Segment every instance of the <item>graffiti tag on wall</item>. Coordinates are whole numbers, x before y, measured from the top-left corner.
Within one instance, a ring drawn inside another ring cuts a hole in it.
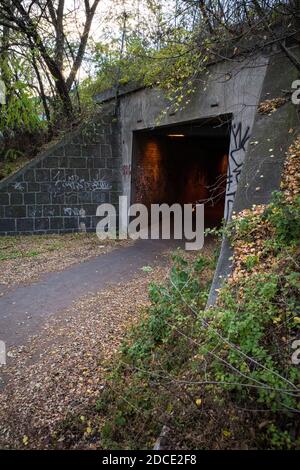
[[[82,207],[81,209],[74,207],[76,208],[64,208],[63,211],[65,216],[74,216],[85,217],[86,213],[86,212]]]
[[[125,177],[129,177],[131,174],[131,165],[129,164],[124,164],[122,167],[122,175]]]
[[[90,191],[109,190],[112,188],[112,184],[108,181],[104,180],[103,178],[95,179],[91,181],[87,181],[84,179],[76,175],[73,175],[66,178],[60,178],[60,172],[59,170],[53,178],[55,182],[53,188],[52,186],[51,191],[56,195],[64,193],[67,194],[71,194],[75,192],[86,191]]]
[[[17,182],[14,185],[14,189],[17,191],[19,191],[23,192],[24,191],[24,187],[22,183],[21,182]]]
[[[226,191],[225,208],[225,212],[224,216],[226,221],[228,220],[231,214],[232,209],[241,172],[244,161],[246,146],[247,143],[250,138],[250,128],[248,125],[244,130],[241,121],[237,124],[233,123],[231,133],[232,133],[231,140],[231,147],[229,156],[228,167],[227,182]]]

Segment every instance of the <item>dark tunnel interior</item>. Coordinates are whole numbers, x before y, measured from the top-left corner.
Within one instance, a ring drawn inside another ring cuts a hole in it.
[[[226,117],[221,120],[198,121],[179,126],[167,127],[143,131],[134,132],[133,147],[132,186],[131,190],[132,198],[131,203],[143,203],[149,208],[151,204],[174,203],[186,204],[205,203],[205,227],[211,227],[220,226],[224,213],[230,132],[230,118]]]

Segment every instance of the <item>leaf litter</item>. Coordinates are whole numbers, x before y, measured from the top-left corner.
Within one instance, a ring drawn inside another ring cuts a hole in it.
[[[104,386],[107,369],[104,365],[117,352],[127,329],[135,322],[139,320],[141,314],[149,304],[148,287],[150,281],[160,282],[167,278],[170,264],[170,252],[166,252],[161,258],[162,262],[146,272],[141,271],[129,282],[117,283],[95,294],[89,294],[74,302],[72,306],[49,319],[39,334],[35,335],[23,346],[10,351],[12,357],[7,366],[1,366],[5,377],[5,385],[0,393],[2,406],[0,412],[0,448],[36,448],[43,449],[51,447],[57,426],[71,413],[78,413],[87,407],[94,406],[101,390]]]

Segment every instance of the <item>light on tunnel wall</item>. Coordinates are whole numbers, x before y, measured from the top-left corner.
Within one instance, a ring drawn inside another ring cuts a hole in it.
[[[183,134],[169,134],[166,136],[174,138],[181,138],[186,136]]]

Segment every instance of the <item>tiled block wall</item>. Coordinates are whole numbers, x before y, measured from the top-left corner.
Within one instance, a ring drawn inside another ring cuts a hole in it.
[[[0,235],[43,233],[52,233],[75,232],[81,230],[94,231],[97,223],[96,212],[97,205],[108,202],[118,206],[118,198],[121,193],[121,163],[119,155],[119,128],[118,123],[111,110],[107,109],[91,123],[66,136],[57,144],[43,153],[14,175],[0,182]]]

